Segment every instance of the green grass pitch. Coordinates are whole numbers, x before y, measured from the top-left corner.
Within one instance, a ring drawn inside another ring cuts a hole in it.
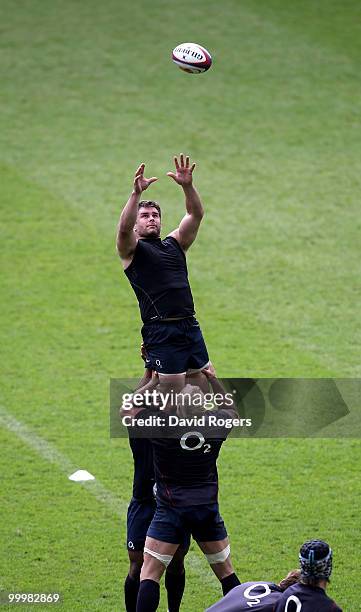
[[[213,362],[220,376],[360,377],[360,189],[361,185],[360,94],[361,10],[359,0],[226,0],[222,3],[199,0],[193,2],[61,0],[1,1],[0,35],[1,353],[1,552],[0,591],[61,591],[64,611],[122,610],[122,583],[127,571],[124,512],[131,493],[131,461],[127,441],[108,439],[108,378],[137,376],[141,370],[138,355],[140,325],[136,302],[115,254],[114,239],[118,214],[130,191],[132,173],[143,160],[148,173],[162,178],[149,192],[163,206],[164,232],[174,229],[185,209],[181,191],[166,175],[175,153],[188,152],[197,163],[195,178],[207,212],[198,239],[189,254],[190,276],[198,314]],[[342,439],[229,440],[220,458],[220,506],[230,533],[234,564],[241,580],[278,579],[295,564],[298,546],[306,539],[317,536],[329,540],[336,554],[330,594],[347,610],[361,610],[357,581],[360,543],[360,440],[346,437]],[[182,611],[199,612],[220,596],[220,587],[193,546]],[[202,43],[213,54],[214,66],[204,75],[185,75],[169,60],[172,48],[186,40]],[[67,480],[68,465],[90,470],[104,487],[95,492]]]

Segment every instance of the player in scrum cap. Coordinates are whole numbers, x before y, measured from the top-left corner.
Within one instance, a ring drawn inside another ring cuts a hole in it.
[[[274,612],[342,612],[338,605],[330,598],[327,596],[326,591],[332,571],[332,561],[333,555],[332,550],[328,544],[321,540],[312,540],[304,543],[301,547],[299,555],[300,568],[301,572],[299,582],[285,590],[276,607]]]

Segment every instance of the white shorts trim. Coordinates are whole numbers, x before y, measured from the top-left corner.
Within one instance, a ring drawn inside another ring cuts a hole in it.
[[[188,368],[187,372],[175,373],[171,373],[157,372],[159,376],[173,376],[190,374],[194,374],[200,372],[211,364],[210,360],[200,368]]]
[[[187,372],[175,373],[171,373],[157,372],[159,376],[175,376],[186,375]]]
[[[187,371],[187,374],[190,374],[197,373],[206,368],[210,365],[211,362],[209,360],[207,363],[200,368],[195,369],[191,368],[190,367]]]

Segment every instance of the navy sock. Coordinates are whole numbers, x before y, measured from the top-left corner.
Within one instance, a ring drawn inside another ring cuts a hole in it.
[[[184,591],[185,585],[185,570],[181,573],[171,573],[167,571],[165,575],[165,585],[167,592],[168,604],[168,608],[169,612],[179,612],[181,602]]]
[[[141,580],[139,589],[136,610],[136,612],[155,612],[158,608],[160,597],[160,590],[159,583],[149,579]]]
[[[136,606],[139,587],[140,581],[139,576],[136,578],[134,578],[129,575],[128,574],[124,584],[125,606],[126,612],[136,612]]]
[[[240,582],[238,578],[235,573],[232,573],[220,581],[222,586],[223,595],[225,595],[232,589],[240,584]]]

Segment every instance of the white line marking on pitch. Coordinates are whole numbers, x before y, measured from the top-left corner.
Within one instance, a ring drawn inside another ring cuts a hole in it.
[[[0,423],[4,428],[13,433],[45,460],[55,465],[64,473],[68,476],[78,469],[72,462],[51,443],[42,438],[30,430],[26,425],[19,421],[0,406]],[[97,500],[103,503],[118,517],[125,521],[127,512],[128,504],[115,495],[96,479],[94,480],[80,482],[81,486],[85,487]],[[201,563],[202,556],[192,551],[187,554],[187,560],[193,573],[198,575],[203,580],[208,574],[207,570]]]

